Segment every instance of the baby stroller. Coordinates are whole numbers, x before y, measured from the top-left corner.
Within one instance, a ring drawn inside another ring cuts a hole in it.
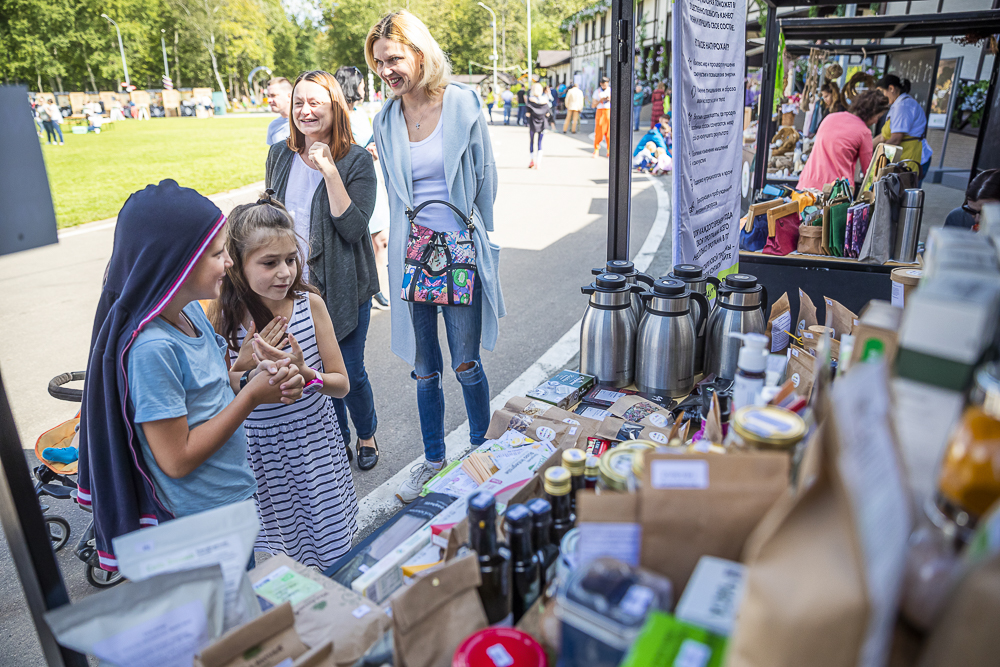
[[[76,416],[43,433],[36,442],[35,454],[42,463],[34,469],[36,495],[40,498],[47,496],[62,500],[71,499],[77,501],[77,483],[78,461],[63,463],[46,459],[42,454],[46,449],[55,448],[78,447],[78,436],[80,417],[79,411]],[[86,576],[88,583],[98,588],[109,588],[124,580],[120,572],[108,572],[100,567],[94,532],[94,525],[92,520],[76,546],[75,554],[86,566]],[[49,382],[48,391],[51,396],[60,400],[77,403],[82,402],[83,390],[63,386],[71,382],[84,380],[86,373],[81,371],[59,375]],[[69,540],[71,530],[69,522],[63,517],[47,514],[49,506],[41,504],[54,552],[62,549]],[[77,503],[79,507],[89,513],[90,509]]]

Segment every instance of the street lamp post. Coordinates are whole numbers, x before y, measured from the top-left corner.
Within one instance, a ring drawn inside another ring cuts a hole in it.
[[[110,22],[116,29],[121,55],[126,86],[131,86],[130,82],[122,39],[120,30],[116,22],[105,14],[101,14],[101,16]]]
[[[496,17],[493,10],[482,2],[478,2],[479,5],[491,13],[492,21],[493,49],[491,58],[493,62],[493,89],[494,95],[498,95],[497,80],[497,63],[498,57],[497,52]]]
[[[531,33],[531,0],[526,0],[527,10],[527,31],[528,33],[527,37],[528,73],[528,81],[529,91],[533,82],[532,73],[533,60],[532,56]]]
[[[165,72],[165,76],[168,80],[170,78],[169,71],[167,54],[165,46],[165,41],[164,37],[165,33],[165,29],[161,29],[161,44],[163,56],[164,68]]]

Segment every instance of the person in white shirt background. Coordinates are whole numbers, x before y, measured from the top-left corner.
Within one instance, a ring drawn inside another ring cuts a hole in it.
[[[512,102],[514,95],[508,87],[500,94],[504,105],[504,125],[509,125],[512,107]]]
[[[274,113],[278,113],[281,117],[273,120],[268,126],[266,144],[271,145],[286,140],[289,135],[289,114],[291,102],[292,85],[286,77],[275,77],[268,82],[267,94],[270,110]]]

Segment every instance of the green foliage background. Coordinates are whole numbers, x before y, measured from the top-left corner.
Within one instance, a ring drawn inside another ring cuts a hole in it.
[[[217,90],[222,84],[231,96],[242,94],[247,74],[258,65],[270,66],[274,74],[294,78],[300,71],[317,68],[332,71],[343,64],[364,68],[363,43],[369,28],[383,13],[404,8],[422,18],[451,59],[456,73],[467,73],[470,62],[488,66],[492,45],[490,15],[473,0],[409,0],[401,6],[398,0],[307,0],[297,5],[297,17],[279,0],[65,0],[56,3],[39,0],[0,0],[0,79],[5,83],[21,83],[36,91],[116,90],[123,77],[115,28],[100,16],[106,12],[121,28],[131,82],[139,88],[158,89],[163,71],[161,35],[165,38],[171,76],[176,87],[209,86]],[[496,13],[499,66],[526,66],[526,8],[524,0],[494,0],[487,2]],[[568,48],[568,35],[558,28],[562,20],[587,4],[586,0],[532,0],[532,50]],[[473,73],[484,69],[473,64]],[[219,74],[213,70],[213,55]]]

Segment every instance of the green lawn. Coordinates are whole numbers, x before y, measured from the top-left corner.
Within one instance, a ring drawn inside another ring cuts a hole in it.
[[[42,139],[44,156],[60,229],[115,216],[130,194],[167,177],[207,195],[240,187],[263,179],[268,148],[265,143],[266,128],[272,116],[247,118],[173,118],[116,122],[113,129],[97,134],[74,135],[67,125],[63,126],[65,146],[49,145]]]

